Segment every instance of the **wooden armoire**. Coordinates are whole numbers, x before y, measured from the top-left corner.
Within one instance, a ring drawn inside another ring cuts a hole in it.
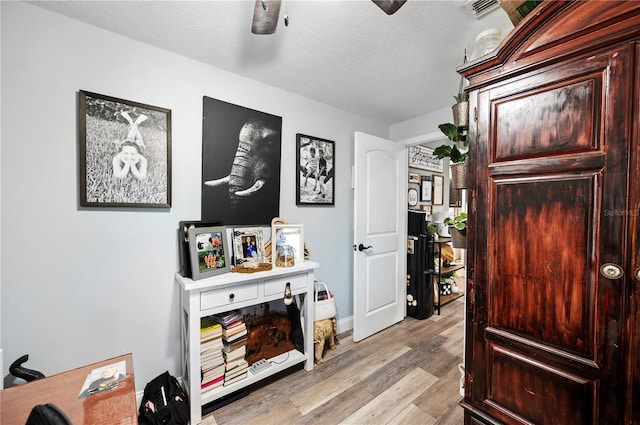
[[[545,1],[535,8],[491,54],[462,66],[458,71],[469,80],[470,122],[468,269],[465,347],[465,395],[462,403],[466,424],[609,425],[640,423],[640,1]]]

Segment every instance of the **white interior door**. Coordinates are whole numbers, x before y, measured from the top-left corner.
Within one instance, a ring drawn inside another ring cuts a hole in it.
[[[404,319],[406,312],[405,296],[406,288],[406,208],[407,162],[404,145],[362,133],[356,131],[355,136],[354,167],[354,297],[353,340],[359,341]]]

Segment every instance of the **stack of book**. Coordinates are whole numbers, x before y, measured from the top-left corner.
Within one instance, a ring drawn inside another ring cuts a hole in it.
[[[201,324],[200,335],[201,343],[200,347],[201,359],[201,391],[205,391],[213,389],[223,385],[224,381],[225,366],[223,353],[222,326],[219,324],[214,316],[201,317]]]
[[[247,342],[247,328],[241,313],[238,309],[217,317],[218,322],[223,326],[221,331],[223,347],[222,352],[225,364],[224,378],[223,385],[226,386],[243,379],[247,377],[248,365],[245,359]]]

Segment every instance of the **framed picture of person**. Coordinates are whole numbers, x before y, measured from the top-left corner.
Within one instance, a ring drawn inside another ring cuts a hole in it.
[[[335,164],[335,142],[328,140],[302,134],[296,134],[296,205],[335,206],[335,178],[334,174]]]
[[[231,268],[230,253],[227,237],[227,232],[225,226],[215,226],[213,227],[194,227],[188,229],[189,242],[192,274],[192,280],[197,280],[213,276],[224,273],[230,272]]]
[[[253,263],[263,262],[265,258],[265,251],[263,241],[263,235],[262,228],[258,227],[253,227],[249,228],[234,228],[232,232],[233,238],[234,264],[238,265],[249,262],[255,262]]]
[[[79,125],[80,205],[84,207],[124,207],[171,208],[171,110],[136,102],[80,90],[79,95]]]

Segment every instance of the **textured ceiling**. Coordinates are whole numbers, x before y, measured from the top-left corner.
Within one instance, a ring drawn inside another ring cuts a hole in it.
[[[369,0],[296,1],[283,0],[277,31],[271,35],[253,35],[251,29],[254,2],[245,0],[226,1],[83,1],[36,1],[30,3],[107,30],[324,103],[388,124],[397,123],[450,105],[458,89],[459,77],[455,70],[463,61],[464,51],[471,48],[478,33],[490,27],[501,28],[504,34],[512,28],[506,13],[500,8],[478,19],[466,11],[461,0],[409,0],[394,15],[388,16]],[[289,15],[289,26],[284,26],[283,17],[285,13]]]

